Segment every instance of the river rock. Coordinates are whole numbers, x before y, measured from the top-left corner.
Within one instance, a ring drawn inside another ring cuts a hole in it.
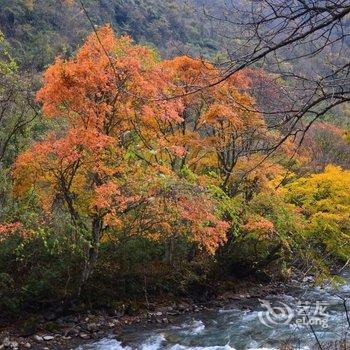
[[[80,338],[85,340],[90,339],[90,336],[86,333],[81,333],[79,334]]]
[[[251,307],[248,305],[243,305],[241,308],[242,312],[243,311],[249,312],[252,311]]]
[[[246,299],[250,298],[250,294],[246,293],[248,294],[240,294],[239,297],[241,299]]]
[[[225,292],[218,297],[219,300],[225,300],[223,301],[230,300],[239,300],[240,298],[240,296],[235,293],[228,291],[226,292]]]
[[[190,308],[190,304],[186,303],[187,302],[182,302],[178,304],[177,308],[181,311],[185,311],[189,309]]]
[[[314,281],[314,278],[311,276],[307,276],[303,278],[302,282],[305,283],[310,283]]]
[[[54,339],[54,336],[48,335],[46,335],[42,337],[44,339],[42,340],[49,341],[50,341]]]
[[[5,337],[2,343],[3,346],[7,348],[8,346],[9,348],[11,343],[9,338],[7,337]]]
[[[24,344],[24,347],[28,349],[31,348],[31,344],[28,342]]]
[[[14,341],[11,341],[10,344],[10,348],[13,349],[18,349],[19,345],[18,342]]]
[[[167,313],[173,311],[173,307],[169,306],[164,306],[166,307],[160,307],[155,310],[156,314],[157,313],[159,312],[165,314],[163,313]]]
[[[82,327],[76,326],[74,327],[72,329],[72,327],[67,330],[66,328],[65,333],[65,335],[74,336],[78,336],[79,332],[80,334],[81,328]]]
[[[171,316],[175,316],[180,314],[180,311],[176,310],[172,311],[167,313],[169,314],[167,315]]]
[[[195,312],[199,312],[200,310],[200,308],[196,305],[194,305],[193,310]]]
[[[36,342],[42,342],[43,341],[43,337],[38,335],[34,335],[33,337]]]

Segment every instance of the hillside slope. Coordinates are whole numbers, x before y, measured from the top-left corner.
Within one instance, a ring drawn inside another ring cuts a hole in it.
[[[129,34],[135,41],[148,44],[154,45],[166,56],[176,53],[187,52],[198,54],[207,54],[215,51],[218,45],[213,39],[209,28],[196,12],[194,8],[200,8],[200,3],[188,3],[183,0],[172,0],[168,1],[154,0],[85,0],[84,4],[93,22],[98,26],[110,22],[116,31],[123,34]],[[68,56],[72,54],[91,29],[91,24],[84,13],[79,2],[74,2],[47,0],[0,0],[0,29],[13,47],[14,55],[20,63],[23,68],[41,70],[52,61],[57,54]]]

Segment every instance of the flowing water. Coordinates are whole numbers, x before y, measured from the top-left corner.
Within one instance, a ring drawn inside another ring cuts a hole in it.
[[[339,341],[344,339],[349,329],[349,324],[346,311],[347,307],[346,298],[350,298],[350,281],[340,287],[315,287],[311,288],[304,286],[291,288],[288,294],[269,296],[262,302],[257,299],[251,299],[235,302],[225,308],[209,310],[179,317],[172,324],[162,325],[150,324],[127,327],[116,339],[112,336],[97,342],[81,346],[77,350],[156,350],[160,349],[179,350],[190,350],[275,349],[287,346],[302,349],[318,348],[320,343],[323,349],[339,347]]]

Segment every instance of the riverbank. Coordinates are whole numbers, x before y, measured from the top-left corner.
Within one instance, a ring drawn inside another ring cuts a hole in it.
[[[124,327],[136,324],[171,324],[182,315],[223,307],[233,302],[239,302],[243,311],[249,307],[244,303],[250,299],[262,298],[267,295],[280,294],[285,291],[287,285],[280,283],[261,284],[250,282],[241,282],[236,284],[234,290],[225,290],[217,296],[209,300],[199,302],[188,298],[182,298],[175,301],[166,298],[146,303],[142,301],[122,304],[118,309],[101,310],[71,311],[62,312],[54,309],[43,313],[29,316],[25,319],[8,326],[0,332],[0,349],[72,349],[84,343],[98,340],[110,335],[118,336]]]

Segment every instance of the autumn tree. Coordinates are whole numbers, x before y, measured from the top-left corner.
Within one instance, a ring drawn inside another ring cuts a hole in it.
[[[347,135],[346,130],[326,122],[316,122],[310,129],[304,140],[301,151],[309,161],[305,163],[310,167],[313,172],[323,171],[328,164],[338,165],[348,169],[350,166],[350,145],[346,137]]]
[[[172,115],[168,114],[166,118],[153,113],[149,109],[136,130],[144,147],[144,156],[146,161],[160,165],[168,164],[172,171],[179,173],[187,169],[199,175],[204,175],[211,171],[215,172],[218,177],[217,182],[227,191],[234,193],[233,186],[234,170],[239,160],[246,162],[253,155],[267,153],[277,139],[277,133],[270,133],[262,114],[255,111],[255,101],[249,93],[252,87],[252,80],[247,72],[242,72],[229,79],[219,86],[201,90],[195,94],[189,93],[195,89],[208,83],[220,72],[214,66],[204,61],[183,56],[162,62],[162,69],[169,77],[168,95],[164,96],[163,101],[167,101],[167,96],[178,96],[178,104]],[[157,135],[158,142],[153,142],[153,134]],[[254,168],[254,162],[251,158],[250,165]]]
[[[296,180],[282,188],[281,192],[284,197],[286,202],[294,205],[299,208],[299,212],[304,216],[307,224],[304,229],[304,233],[309,243],[307,253],[313,252],[318,257],[322,264],[326,264],[328,259],[332,257],[338,259],[344,263],[348,262],[350,243],[349,231],[350,219],[350,204],[348,195],[350,187],[350,175],[349,170],[344,170],[338,166],[328,165],[322,173],[309,175]]]
[[[198,194],[184,193],[180,185],[169,192],[169,185],[155,186],[159,178],[173,178],[175,168],[159,161],[152,165],[149,156],[157,158],[157,150],[162,148],[170,133],[162,134],[155,132],[154,125],[163,124],[176,124],[182,121],[180,116],[184,108],[180,100],[162,101],[169,88],[169,73],[158,61],[156,54],[148,48],[136,45],[127,37],[116,38],[110,27],[104,27],[89,37],[74,59],[66,61],[60,58],[45,72],[43,88],[37,93],[37,98],[43,105],[43,113],[50,118],[63,118],[67,123],[67,129],[60,135],[51,133],[45,141],[33,145],[30,149],[19,156],[15,166],[15,191],[19,196],[34,186],[44,209],[50,214],[53,207],[62,203],[69,213],[77,233],[82,231],[88,243],[88,250],[80,287],[86,282],[96,261],[101,237],[110,230],[123,230],[123,224],[128,225],[126,218],[137,209],[145,208],[152,217],[164,216],[160,223],[144,224],[142,216],[137,217],[138,233],[142,229],[157,233],[151,236],[165,236],[179,224],[179,234],[184,234],[210,253],[225,240],[227,225],[217,217],[215,207],[203,188],[197,187]],[[191,198],[201,197],[199,212],[191,207]],[[176,147],[176,137],[166,150]]]

